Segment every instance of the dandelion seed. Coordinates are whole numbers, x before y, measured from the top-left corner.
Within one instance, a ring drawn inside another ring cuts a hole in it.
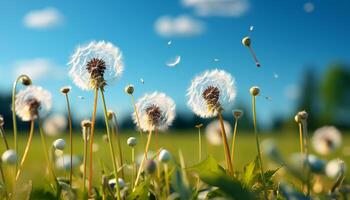
[[[149,129],[154,130],[155,128],[159,130],[166,130],[172,123],[175,117],[175,105],[174,101],[163,93],[155,92],[151,94],[146,94],[136,102],[136,107],[139,112],[140,128],[145,131],[149,131]],[[135,124],[137,124],[137,119],[135,111],[132,116]]]
[[[197,115],[203,118],[208,118],[217,116],[219,110],[225,107],[229,104],[233,102],[236,96],[237,90],[236,92],[235,82],[234,78],[228,73],[222,70],[216,70],[207,71],[193,79],[191,85],[187,91],[188,100],[187,104],[193,111]]]
[[[341,145],[342,137],[341,133],[336,127],[332,126],[325,126],[316,130],[313,136],[312,141],[313,146],[316,152],[322,155],[327,155],[337,150],[340,146]]]
[[[71,57],[69,63],[71,67],[69,74],[77,86],[84,90],[89,90],[97,88],[104,87],[107,83],[112,81],[120,77],[123,70],[122,54],[119,48],[116,47],[111,43],[103,41],[98,42],[94,41],[87,45],[77,48],[75,52]]]
[[[218,58],[214,58],[214,62],[219,62],[220,60]]]
[[[248,48],[254,60],[257,67],[260,67],[261,65],[257,58],[255,53],[251,45],[251,41],[250,37],[246,36],[248,37],[244,37],[242,40],[242,44]]]
[[[315,7],[313,3],[309,2],[305,3],[303,7],[305,12],[308,13],[312,13],[313,12]]]
[[[172,41],[170,39],[167,43],[168,46],[172,44]]]
[[[15,100],[16,108],[16,113],[22,120],[23,121],[30,121],[30,120],[38,118],[39,113],[41,117],[46,115],[50,109],[51,107],[51,94],[47,91],[40,87],[34,86],[29,86],[23,90],[20,91],[16,96],[16,102]]]
[[[277,73],[273,73],[273,77],[276,79],[280,78],[279,77],[279,75]]]
[[[144,83],[144,79],[142,78],[141,77],[140,81],[143,85]]]
[[[44,129],[46,134],[49,136],[54,137],[61,133],[66,129],[67,125],[67,121],[66,117],[60,114],[53,114],[55,115],[51,115],[44,121],[43,126]]]
[[[249,31],[252,32],[254,28],[254,26],[250,26]]]
[[[86,98],[83,96],[77,96],[77,98],[84,100]]]
[[[181,60],[181,56],[176,56],[175,58],[167,62],[166,65],[169,67],[174,67],[179,64]]]
[[[220,122],[217,120],[215,120],[208,124],[205,131],[208,142],[212,145],[217,146],[222,145],[222,140]],[[229,122],[226,121],[222,122],[224,123],[225,131],[227,135],[228,140],[229,139],[232,137],[232,132],[231,134],[232,128]]]

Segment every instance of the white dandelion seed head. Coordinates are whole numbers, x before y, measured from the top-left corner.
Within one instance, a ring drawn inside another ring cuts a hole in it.
[[[66,143],[64,139],[58,138],[60,139],[58,139],[53,142],[53,146],[56,150],[60,150],[63,151],[66,145]]]
[[[125,182],[122,178],[118,178],[118,185],[120,189],[122,189],[126,186]],[[112,180],[111,178],[108,182],[109,185],[113,190],[116,184],[116,180],[114,177]]]
[[[29,86],[17,93],[15,103],[16,109],[16,113],[22,120],[23,121],[29,121],[38,117],[39,114],[41,118],[42,117],[45,116],[51,108],[52,104],[51,97],[51,93],[41,87],[35,86]]]
[[[235,84],[235,79],[228,73],[222,70],[214,69],[216,70],[207,71],[193,79],[191,85],[187,91],[188,100],[187,104],[193,111],[197,115],[203,118],[208,118],[216,116],[218,109],[213,109],[209,108],[207,100],[203,98],[203,93],[210,87],[218,89],[219,94],[216,105],[220,106],[220,108],[223,108],[234,101],[237,92]]]
[[[216,146],[222,145],[222,141],[221,132],[220,122],[218,120],[214,120],[208,124],[205,130],[206,136],[207,139],[210,144]],[[231,138],[232,134],[232,128],[228,121],[223,121],[224,126],[226,134],[226,136],[228,140]]]
[[[89,90],[93,89],[90,78],[90,74],[87,68],[87,64],[93,59],[98,59],[104,61],[105,68],[103,75],[103,79],[107,82],[111,82],[115,80],[121,76],[124,67],[122,59],[122,53],[120,49],[109,42],[101,41],[93,41],[88,44],[77,48],[71,58],[68,64],[71,66],[69,74],[75,84],[80,88],[84,90]]]
[[[137,143],[137,139],[134,137],[129,137],[127,140],[127,145],[131,147],[135,147]]]
[[[312,138],[312,145],[316,152],[322,155],[327,155],[333,152],[339,148],[341,144],[342,140],[342,136],[340,131],[335,127],[333,126],[325,126],[316,130]]]
[[[171,155],[169,151],[165,149],[164,149],[160,151],[159,155],[158,160],[163,163],[167,163],[171,158]]]
[[[2,161],[2,162],[7,164],[12,165],[16,164],[18,158],[16,152],[14,150],[10,149],[8,150],[7,150],[3,153],[1,157]]]
[[[159,130],[166,130],[172,123],[175,117],[175,105],[174,101],[163,93],[155,92],[151,94],[146,94],[136,102],[136,110],[138,111],[140,122],[140,128],[144,131],[154,130],[155,128]],[[137,119],[135,111],[132,116],[135,124],[138,124]]]
[[[345,161],[343,161],[339,159],[334,159],[330,161],[329,161],[326,166],[325,171],[327,176],[331,178],[336,178],[340,175],[345,174],[347,168],[344,162]]]
[[[66,129],[67,125],[67,120],[65,116],[61,114],[53,114],[55,115],[51,115],[47,118],[45,120],[43,124],[43,129],[44,127],[45,133],[49,136],[54,137],[62,133]]]

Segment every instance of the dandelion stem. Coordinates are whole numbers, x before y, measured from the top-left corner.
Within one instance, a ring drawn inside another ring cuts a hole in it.
[[[142,160],[137,174],[135,183],[133,191],[134,189],[135,191],[135,189],[138,184],[141,174],[141,173],[143,169],[145,160],[146,160],[148,151],[151,141],[152,135],[152,131],[150,127],[149,132],[149,133],[145,149],[144,151],[144,155]]]
[[[222,140],[224,147],[226,162],[227,166],[230,176],[233,176],[233,169],[231,161],[230,151],[229,146],[227,140],[226,133],[222,117],[221,111],[218,111],[218,116],[217,114],[220,123],[221,131]]]
[[[131,152],[132,156],[131,154],[132,168],[132,174],[131,183],[133,189],[134,186],[134,182],[136,170],[135,159],[135,151],[134,147],[132,147]]]
[[[299,139],[300,145],[300,151],[302,155],[304,151],[303,146],[304,146],[303,143],[303,135],[302,124],[300,123],[298,123],[299,129],[299,137],[300,141]]]
[[[232,166],[233,164],[234,166],[234,161],[235,149],[235,145],[237,130],[238,122],[238,118],[235,119],[234,129],[232,141],[231,157]]]
[[[72,121],[70,105],[69,100],[68,93],[65,93],[66,100],[67,106],[68,116],[69,128],[69,132],[70,136],[69,134],[70,146],[70,178],[69,176],[70,183],[70,187],[72,187],[72,183],[73,169],[73,147],[72,130]]]
[[[253,117],[254,131],[256,142],[258,157],[259,165],[260,169],[260,173],[263,186],[264,192],[264,197],[266,200],[268,199],[267,195],[265,179],[263,166],[260,149],[260,145],[257,131],[256,114],[256,98],[253,94],[252,99],[252,103]]]
[[[164,172],[166,187],[166,199],[170,194],[170,189],[169,178],[168,165],[166,162],[164,165]]]
[[[117,146],[119,154],[120,164],[120,166],[123,166],[124,165],[123,160],[123,155],[121,146],[120,135],[119,137],[118,123],[116,117],[115,113],[114,115],[113,113],[113,117],[112,121],[114,125],[114,127],[112,127],[112,136],[115,136],[115,138],[117,142]],[[121,174],[123,179],[125,178],[124,175],[124,168],[121,169]],[[113,140],[114,142],[114,139]],[[117,164],[118,166],[118,163]]]
[[[1,136],[3,139],[6,149],[7,150],[9,150],[9,145],[6,138],[6,134],[4,129],[3,126],[0,126],[0,130]]]
[[[116,181],[116,188],[117,196],[118,200],[122,199],[121,198],[119,185],[118,178],[118,168],[115,155],[113,143],[111,136],[110,129],[108,121],[108,117],[106,105],[103,89],[101,87],[100,92],[101,95],[103,108],[105,121],[106,128],[109,144],[110,151],[112,159],[113,164],[114,174]]]
[[[83,172],[83,193],[85,196],[86,184],[86,171],[87,165],[88,143],[88,133],[89,135],[88,128],[86,127],[84,127],[82,131],[84,132],[85,130],[85,133],[83,133],[84,139],[84,144],[83,161],[83,167],[84,165]]]
[[[139,116],[137,108],[135,103],[135,99],[133,95],[131,93],[130,97],[131,95],[131,99],[134,109],[137,121],[137,125],[139,130],[140,135],[142,136],[142,132],[140,124]]]
[[[202,159],[202,146],[201,131],[199,126],[198,131],[198,155],[199,163]]]
[[[260,67],[260,64],[252,47],[250,46],[248,46],[250,52],[255,62],[257,67]]]
[[[89,165],[89,169],[88,186],[88,193],[91,197],[92,193],[92,185],[93,167],[93,143],[95,126],[96,116],[97,107],[98,95],[98,88],[95,88],[94,93],[94,98],[93,111],[91,121],[90,139],[90,155],[89,160],[90,160]]]
[[[310,181],[311,177],[311,173],[309,159],[308,139],[307,122],[304,118],[301,122],[302,126],[302,133],[304,137],[304,148],[306,160],[305,165],[306,163],[307,175],[307,195],[310,196],[311,189],[311,185]]]
[[[159,134],[157,129],[155,129],[155,148],[158,153],[159,151]],[[157,178],[159,181],[160,177],[160,167],[157,167]],[[157,159],[159,159],[159,155],[158,154]]]
[[[25,161],[27,157],[29,150],[29,149],[31,145],[34,132],[34,119],[32,119],[30,125],[29,137],[26,145],[22,159],[20,163],[20,165],[18,171],[17,170],[15,181],[17,182],[21,174],[24,164]]]

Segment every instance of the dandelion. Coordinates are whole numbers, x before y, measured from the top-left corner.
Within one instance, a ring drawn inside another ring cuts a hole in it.
[[[118,182],[120,189],[122,189],[126,186],[125,182],[122,178],[118,178]],[[114,177],[112,180],[111,178],[108,182],[109,185],[113,190],[116,184],[116,180]]]
[[[330,161],[329,161],[326,166],[325,171],[326,175],[330,178],[336,178],[340,175],[345,173],[346,169],[346,167],[343,160],[338,159],[334,159]]]
[[[9,150],[9,146],[7,141],[5,131],[3,125],[4,127],[4,120],[3,116],[0,115],[0,134],[3,139],[6,149]]]
[[[46,118],[44,122],[43,123],[43,128],[45,132],[48,136],[54,137],[61,133],[66,129],[67,125],[67,121],[66,117],[61,114],[53,114]]]
[[[148,159],[150,160],[146,160],[145,166],[145,170],[148,174],[153,175],[155,172],[157,168],[157,164],[156,163],[153,159]]]
[[[65,140],[60,138],[61,139],[58,139],[53,142],[53,146],[55,149],[63,151],[66,145],[66,144]]]
[[[169,177],[168,164],[166,164],[170,161],[171,157],[171,154],[166,149],[162,149],[164,150],[161,150],[159,154],[159,158],[158,158],[161,163],[163,163],[164,169],[164,173],[166,188],[166,195],[168,196],[170,194],[170,190]]]
[[[90,150],[90,160],[94,160],[92,158],[93,153],[92,149],[94,136],[95,122],[97,107],[98,91],[100,91],[102,101],[105,120],[106,130],[110,142],[109,143],[110,152],[112,159],[115,178],[117,178],[117,169],[118,169],[114,154],[114,148],[111,140],[105,99],[104,94],[104,87],[109,83],[121,76],[123,69],[122,55],[120,50],[111,43],[102,41],[97,42],[93,41],[87,45],[77,48],[74,54],[73,54],[69,63],[71,67],[69,74],[77,86],[84,90],[94,90],[94,101],[91,127]],[[93,169],[92,162],[90,162],[90,168],[89,185],[88,190],[90,195],[92,190],[92,181]],[[120,199],[120,193],[118,185],[117,190],[118,199]]]
[[[1,158],[3,163],[10,165],[15,165],[17,162],[17,157],[18,159],[16,152],[14,150],[10,149],[8,150],[7,150],[2,154]]]
[[[251,45],[251,41],[250,37],[247,36],[242,39],[242,44],[248,48],[254,60],[257,67],[260,67],[261,65],[258,60],[254,51]]]
[[[264,194],[265,199],[268,199],[267,196],[266,186],[264,172],[263,166],[260,149],[260,145],[258,135],[256,117],[256,95],[257,97],[260,93],[260,88],[256,86],[254,86],[250,88],[250,93],[252,97],[252,105],[253,119],[254,131],[256,142],[257,151],[258,157],[259,166],[260,170],[260,174],[262,182],[263,182]]]
[[[129,137],[127,140],[127,144],[130,148],[131,146],[131,159],[132,171],[131,184],[133,188],[134,186],[134,182],[136,170],[135,155],[135,147],[137,143],[137,139],[134,137]]]
[[[85,185],[86,181],[86,176],[87,160],[88,142],[90,131],[91,125],[91,121],[87,120],[83,120],[81,123],[83,139],[84,143],[83,161],[83,194],[85,194],[85,189],[86,189]]]
[[[16,97],[16,91],[18,82],[21,82],[24,86],[28,86],[31,85],[32,82],[30,78],[26,75],[21,75],[17,77],[13,84],[12,93],[12,115],[13,125],[14,143],[14,149],[17,154],[18,152],[18,148],[17,131],[17,127],[16,110],[16,103],[15,105]],[[18,167],[16,163],[16,173]]]
[[[332,126],[325,126],[316,130],[312,138],[312,143],[314,148],[316,152],[322,155],[327,155],[333,152],[339,148],[341,144],[342,138],[341,133],[336,127]]]
[[[205,131],[207,140],[211,145],[218,146],[222,145],[222,137],[220,124],[219,120],[214,120],[207,125]],[[226,134],[227,132],[227,138],[230,139],[232,135],[232,128],[229,122],[228,122],[224,120],[223,122],[225,129]]]
[[[125,87],[124,91],[129,95],[130,95],[131,99],[131,103],[132,103],[134,109],[135,115],[137,122],[137,126],[139,130],[140,134],[141,135],[142,135],[142,131],[140,127],[140,123],[139,114],[137,108],[135,104],[135,99],[133,94],[134,92],[134,87],[133,85],[129,85]]]
[[[228,73],[222,70],[216,70],[207,71],[193,79],[191,85],[187,91],[188,101],[188,105],[193,111],[197,115],[203,118],[218,117],[220,123],[222,138],[224,146],[226,161],[228,170],[231,175],[233,175],[233,169],[231,161],[230,152],[221,112],[223,111],[223,109],[227,104],[232,103],[235,98],[236,94],[235,82],[233,77]]]
[[[234,125],[234,131],[232,141],[231,158],[232,165],[234,165],[234,158],[235,144],[237,131],[238,121],[242,116],[243,115],[243,111],[241,110],[235,110],[234,109],[233,114],[235,120]]]
[[[147,155],[152,136],[152,132],[154,131],[157,133],[158,130],[166,130],[172,123],[175,117],[175,105],[174,101],[163,93],[155,92],[151,94],[146,94],[141,98],[137,101],[136,106],[137,110],[140,111],[140,128],[145,131],[149,132],[143,159],[140,165],[139,171],[138,171],[136,179],[134,189],[136,185],[137,186]],[[133,115],[134,122],[137,123],[136,112],[134,112]]]
[[[127,140],[127,145],[133,148],[134,147],[135,147],[137,143],[137,139],[134,137],[129,137]]]

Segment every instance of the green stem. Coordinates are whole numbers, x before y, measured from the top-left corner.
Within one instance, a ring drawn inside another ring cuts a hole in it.
[[[116,181],[117,198],[120,200],[121,198],[119,185],[118,180],[118,173],[117,169],[119,168],[117,165],[114,149],[114,148],[110,131],[108,121],[108,116],[105,99],[103,90],[101,87],[100,92],[102,100],[104,115],[106,128],[109,144],[110,151],[112,159],[114,172],[115,177]]]
[[[261,156],[260,145],[257,131],[256,114],[256,100],[255,96],[252,96],[252,101],[253,117],[254,131],[256,142],[258,157],[259,164],[260,170],[260,174],[262,181],[264,192],[264,196],[265,200],[267,200],[268,199],[267,194],[266,185],[265,181],[263,165]]]
[[[125,179],[124,174],[124,169],[123,164],[124,166],[123,159],[123,155],[121,146],[121,142],[119,134],[118,126],[118,122],[115,114],[113,114],[113,118],[112,121],[114,125],[114,127],[112,127],[112,136],[113,136],[117,137],[115,138],[117,142],[117,146],[120,160],[120,166],[122,167],[121,172],[122,178]],[[117,162],[117,167],[118,165],[118,160]],[[111,141],[115,141],[114,139]]]
[[[224,125],[222,116],[221,111],[218,111],[218,116],[217,114],[220,124],[221,132],[223,147],[224,145],[224,150],[226,161],[227,168],[229,172],[230,176],[232,176],[234,175],[233,170],[231,159],[229,145],[228,145],[226,133]]]
[[[9,150],[9,145],[6,138],[6,134],[4,128],[3,130],[3,126],[0,126],[0,130],[1,136],[3,139],[6,149],[7,150]]]
[[[134,186],[134,182],[136,170],[135,155],[135,150],[133,146],[132,148],[131,156],[132,168],[132,172],[131,183],[133,189]]]
[[[131,99],[134,109],[137,121],[137,123],[140,135],[142,136],[142,132],[140,124],[139,116],[137,108],[135,102],[134,96],[131,94]]]
[[[89,196],[92,196],[92,185],[93,167],[93,145],[94,135],[96,116],[97,107],[98,95],[98,88],[95,88],[94,93],[94,98],[93,111],[91,121],[90,138],[90,151],[89,160],[90,160],[89,165],[89,169],[88,186],[88,192]]]
[[[83,195],[85,195],[86,185],[86,174],[87,162],[88,140],[88,133],[89,135],[88,129],[87,127],[83,127],[83,130],[81,130],[85,133],[83,133],[84,137],[84,145],[83,160],[83,164],[84,166],[83,171]]]
[[[168,166],[166,162],[164,165],[164,172],[166,187],[166,197],[167,199],[170,194],[170,188],[169,179],[169,175]]]
[[[231,157],[232,166],[233,164],[234,166],[234,161],[235,149],[235,145],[237,130],[238,122],[238,118],[235,119],[234,131],[232,141]]]
[[[69,132],[70,136],[69,134],[70,146],[70,176],[69,178],[70,182],[70,186],[72,189],[72,184],[73,168],[73,146],[72,129],[72,123],[71,112],[69,100],[68,93],[65,93],[66,100],[67,106],[68,116],[69,128]]]
[[[199,163],[202,159],[202,146],[201,131],[199,127],[198,130],[198,152],[199,156],[198,154]]]
[[[306,160],[305,165],[306,163],[307,177],[307,195],[310,196],[311,188],[311,172],[310,167],[309,158],[308,137],[307,123],[306,120],[302,120],[301,125],[302,123],[302,131],[304,138],[304,148]]]

